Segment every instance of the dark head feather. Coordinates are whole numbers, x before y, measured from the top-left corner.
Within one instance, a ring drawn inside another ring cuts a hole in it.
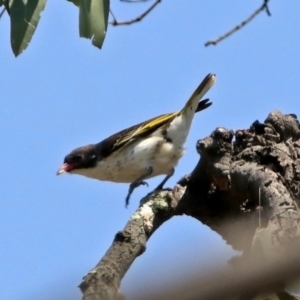
[[[70,167],[70,171],[74,169],[91,168],[95,166],[96,166],[97,162],[100,158],[101,155],[95,145],[91,144],[91,145],[84,146],[76,149],[66,156],[64,160],[64,164],[68,165]]]

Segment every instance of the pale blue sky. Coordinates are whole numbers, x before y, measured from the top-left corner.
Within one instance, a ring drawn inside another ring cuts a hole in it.
[[[2,299],[19,300],[81,299],[77,287],[83,275],[95,265],[110,245],[116,232],[122,229],[138,205],[139,199],[157,185],[161,178],[149,180],[149,188],[142,187],[134,192],[128,209],[123,208],[128,185],[100,182],[77,176],[54,176],[66,153],[78,146],[98,142],[114,132],[154,116],[180,109],[207,72],[217,73],[217,83],[208,95],[214,102],[212,107],[196,116],[186,145],[187,152],[167,185],[172,187],[180,177],[192,170],[198,159],[194,144],[219,126],[235,129],[247,128],[256,118],[263,121],[271,110],[279,109],[285,113],[299,113],[300,28],[299,24],[300,2],[296,0],[284,1],[276,0],[270,1],[271,18],[263,13],[241,31],[214,47],[204,48],[204,43],[231,28],[255,10],[263,1],[201,1],[197,0],[177,1],[164,0],[143,22],[127,27],[109,27],[102,51],[90,45],[90,41],[78,38],[78,8],[66,1],[49,1],[43,14],[38,28],[28,49],[16,59],[9,46],[9,19],[5,14],[0,22],[1,90],[0,133],[2,144],[0,151],[1,162],[0,183],[0,241],[0,293]],[[200,223],[188,217],[177,217],[162,226],[149,241],[146,252],[138,258],[125,277],[121,289],[127,296],[141,286],[146,290],[170,280],[204,269],[216,261],[225,264],[232,251],[219,236]],[[144,9],[145,5],[122,4],[114,0],[111,4],[113,11],[121,19],[131,18]]]

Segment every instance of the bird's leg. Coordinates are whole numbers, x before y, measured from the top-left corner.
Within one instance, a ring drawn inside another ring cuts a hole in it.
[[[135,188],[139,187],[141,185],[147,185],[148,187],[148,183],[145,181],[143,180],[145,179],[150,175],[152,174],[153,170],[152,166],[148,167],[145,173],[133,182],[130,184],[128,193],[125,200],[125,208],[126,206],[126,209],[129,204],[130,197]]]
[[[164,185],[168,180],[171,176],[172,177],[175,171],[174,167],[173,169],[172,167],[172,172],[165,177],[162,181],[155,189],[156,190],[162,190]]]

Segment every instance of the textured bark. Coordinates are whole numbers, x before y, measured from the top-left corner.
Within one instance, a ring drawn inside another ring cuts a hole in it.
[[[143,199],[139,208],[128,222],[123,231],[118,233],[112,245],[97,266],[86,275],[80,285],[84,300],[109,299],[116,299],[120,296],[118,292],[121,280],[135,259],[145,251],[147,241],[159,226],[168,220],[173,216],[185,214],[193,217],[205,224],[222,236],[226,242],[238,250],[242,250],[245,257],[259,248],[263,248],[264,255],[271,256],[271,252],[284,252],[284,246],[289,244],[300,236],[299,227],[300,216],[298,206],[300,195],[300,136],[299,123],[295,115],[285,115],[275,110],[267,118],[264,123],[254,122],[248,130],[238,130],[234,132],[221,127],[214,130],[210,136],[197,142],[197,150],[201,157],[193,172],[179,181],[173,190],[166,190],[150,194]],[[262,233],[270,238],[269,247],[267,253]]]
[[[142,200],[140,206],[137,211],[133,214],[123,230],[117,233],[113,243],[104,256],[94,269],[93,269],[84,277],[80,287],[84,295],[83,300],[117,299],[122,297],[118,292],[121,280],[135,259],[145,251],[146,247],[146,242],[159,226],[169,219],[174,215],[174,210],[177,205],[175,198],[169,196],[170,191],[162,191],[151,193]],[[171,192],[176,194],[175,189]]]

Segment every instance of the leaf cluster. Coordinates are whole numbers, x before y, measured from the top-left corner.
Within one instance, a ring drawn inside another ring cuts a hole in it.
[[[37,27],[40,19],[41,13],[45,8],[47,0],[0,0],[0,7],[4,5],[4,10],[2,11],[1,16],[6,10],[10,18],[10,38],[12,50],[15,56],[17,56],[23,52],[28,46]],[[101,49],[106,34],[108,22],[110,0],[67,0],[74,3],[79,9],[79,33],[80,37],[84,37],[92,40],[92,44]]]

